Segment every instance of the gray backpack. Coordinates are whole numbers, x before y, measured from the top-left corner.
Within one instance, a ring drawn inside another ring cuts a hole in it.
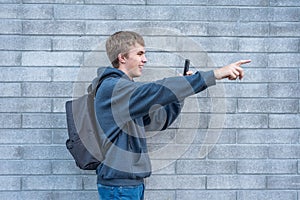
[[[81,169],[86,170],[95,170],[104,158],[103,148],[105,140],[105,135],[100,131],[100,127],[96,118],[94,107],[94,100],[96,92],[100,85],[103,79],[99,81],[97,87],[92,90],[90,84],[88,94],[84,95],[78,99],[72,100],[67,101],[65,105],[66,113],[67,127],[69,139],[67,139],[66,143],[66,147],[73,157],[75,161],[77,166]]]

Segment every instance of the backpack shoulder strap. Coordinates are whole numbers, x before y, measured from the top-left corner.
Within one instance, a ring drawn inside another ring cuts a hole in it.
[[[95,86],[93,90],[92,84],[89,85],[87,89],[88,93],[94,97],[96,96],[96,93],[101,84],[104,80],[104,79],[108,77],[101,77],[98,81],[96,85],[96,88]]]

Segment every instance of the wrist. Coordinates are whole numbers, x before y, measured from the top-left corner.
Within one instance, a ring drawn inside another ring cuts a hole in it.
[[[214,71],[213,69],[214,75],[216,80],[218,80],[222,79],[220,73],[220,69],[215,69]]]

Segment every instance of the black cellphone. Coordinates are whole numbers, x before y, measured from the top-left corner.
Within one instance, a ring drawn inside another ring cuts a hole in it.
[[[184,68],[183,75],[186,76],[188,71],[189,71],[190,60],[189,59],[185,59],[185,63]]]

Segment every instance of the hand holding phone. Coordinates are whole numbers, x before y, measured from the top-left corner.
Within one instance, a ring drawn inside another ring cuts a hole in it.
[[[185,63],[184,67],[183,76],[186,76],[188,71],[189,71],[190,60],[189,59],[185,59]]]

